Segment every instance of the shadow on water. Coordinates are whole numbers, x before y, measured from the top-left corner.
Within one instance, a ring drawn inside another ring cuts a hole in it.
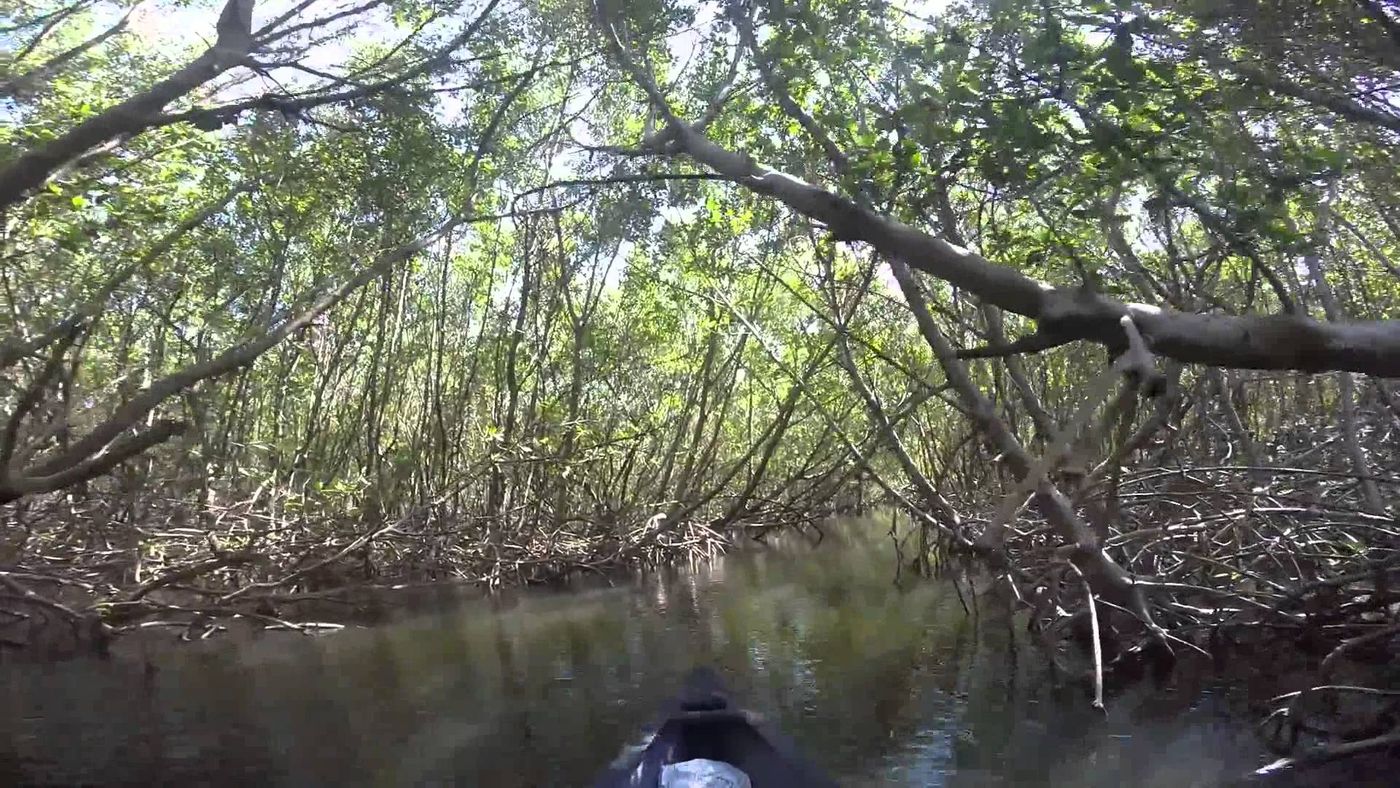
[[[377,627],[312,638],[281,636],[205,644],[162,653],[154,668],[139,660],[7,666],[0,681],[0,783],[559,786],[584,784],[640,732],[693,664],[718,666],[745,705],[762,712],[845,785],[972,786],[995,785],[1217,785],[1263,760],[1246,722],[1230,718],[1221,699],[1208,692],[1138,690],[1113,699],[1108,717],[1092,712],[1083,694],[1050,688],[1034,650],[1021,641],[1014,623],[985,609],[968,617],[950,583],[928,582],[900,589],[892,585],[892,553],[882,541],[851,536],[884,528],[857,522],[816,550],[801,545],[739,554],[707,568],[640,578],[625,588],[523,595],[508,607],[479,600]]]

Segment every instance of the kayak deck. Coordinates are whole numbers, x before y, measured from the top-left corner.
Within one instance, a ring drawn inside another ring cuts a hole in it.
[[[688,677],[683,695],[671,704],[651,739],[641,750],[621,759],[606,771],[595,784],[596,788],[651,788],[660,784],[662,767],[698,758],[725,762],[745,772],[754,788],[835,787],[835,783],[798,754],[787,739],[763,723],[756,715],[733,706],[717,674],[706,668],[698,668]]]

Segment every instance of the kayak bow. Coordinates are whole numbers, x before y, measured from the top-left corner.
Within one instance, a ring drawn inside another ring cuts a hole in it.
[[[670,702],[655,732],[644,746],[622,756],[600,776],[594,788],[655,788],[660,785],[664,766],[700,759],[727,763],[745,773],[754,788],[835,788],[836,783],[798,754],[788,739],[761,721],[758,715],[735,707],[718,675],[711,669],[702,667],[694,669],[687,679],[682,696]]]

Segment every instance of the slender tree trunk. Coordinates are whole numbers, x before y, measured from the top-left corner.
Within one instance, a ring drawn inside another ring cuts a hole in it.
[[[1385,507],[1375,482],[1371,479],[1370,464],[1359,442],[1354,378],[1350,372],[1337,372],[1343,444],[1353,469],[1358,476],[1362,499],[1368,511],[1374,514],[1385,514]],[[1330,192],[1319,204],[1313,249],[1305,256],[1304,263],[1310,274],[1327,319],[1332,322],[1344,320],[1344,315],[1326,275],[1322,261],[1322,253],[1328,246],[1330,236],[1331,204],[1334,195]]]

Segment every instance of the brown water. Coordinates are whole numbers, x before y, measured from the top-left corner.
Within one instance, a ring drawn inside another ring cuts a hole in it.
[[[764,713],[815,761],[847,785],[952,786],[1006,785],[1133,786],[1217,785],[1264,762],[1247,721],[1231,718],[1217,694],[1143,689],[1110,699],[1108,715],[1095,713],[1080,690],[1055,690],[1013,623],[984,605],[977,616],[967,614],[947,580],[895,587],[889,540],[862,537],[885,529],[884,524],[848,523],[845,538],[828,538],[822,546],[737,554],[709,567],[636,579],[625,587],[565,593],[529,591],[510,603],[477,600],[380,626],[314,637],[288,635],[210,642],[169,650],[152,664],[125,659],[0,666],[0,784],[355,785],[582,786],[642,730],[684,673],[695,663],[718,666],[746,705]]]

